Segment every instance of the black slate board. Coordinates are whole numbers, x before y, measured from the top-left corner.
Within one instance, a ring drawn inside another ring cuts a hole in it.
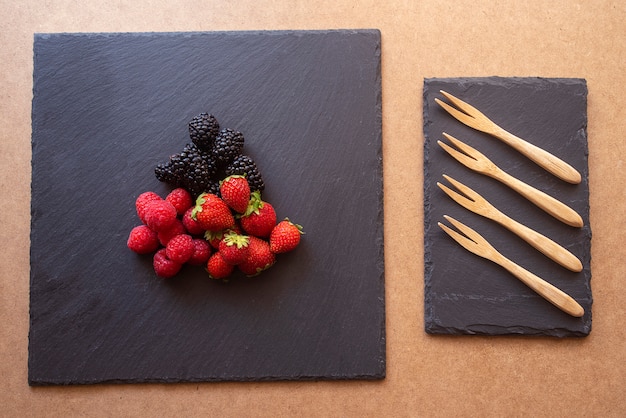
[[[592,303],[590,259],[591,229],[589,223],[589,196],[586,125],[587,87],[584,79],[509,78],[490,77],[486,78],[433,78],[424,80],[424,116],[425,294],[425,330],[432,334],[476,334],[495,335],[504,334],[545,335],[563,337],[588,335],[591,329],[591,307]],[[444,213],[454,217],[477,231],[504,255],[568,293],[582,305],[586,312],[583,318],[574,318],[562,312],[536,294],[498,265],[468,252],[454,241],[438,227],[437,222],[447,223],[443,218]],[[470,103],[502,127],[565,160],[579,171],[583,178],[580,184],[572,185],[559,180],[496,138],[469,128],[447,114],[433,99],[438,98],[446,101],[439,90],[444,90]],[[439,181],[445,184],[444,173],[469,186],[507,215],[553,239],[579,257],[584,267],[582,272],[574,273],[559,266],[500,225],[462,208],[435,185]],[[568,226],[553,218],[498,181],[472,171],[460,164],[439,147],[437,140],[446,141],[441,132],[449,134],[477,149],[508,173],[566,203],[582,216],[585,226],[579,229]]]
[[[32,202],[29,385],[109,383],[326,379],[380,379],[385,377],[385,350],[380,33],[375,30],[98,34],[36,34],[34,41],[34,94],[32,114]],[[245,152],[255,158],[267,184],[263,198],[273,204],[280,219],[286,216],[305,227],[303,242],[295,252],[281,256],[276,265],[257,278],[237,277],[227,284],[210,280],[201,268],[186,267],[176,278],[165,281],[154,276],[150,256],[139,256],[126,249],[127,233],[138,223],[133,200],[147,189],[165,195],[170,188],[154,179],[153,168],[188,143],[187,122],[203,110],[214,114],[223,126],[239,130],[246,136]]]

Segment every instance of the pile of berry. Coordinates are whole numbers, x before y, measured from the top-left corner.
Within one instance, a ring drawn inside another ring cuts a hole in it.
[[[157,165],[156,176],[176,187],[164,198],[151,191],[142,193],[135,201],[137,214],[142,223],[131,230],[127,243],[130,249],[139,254],[153,254],[153,264],[155,272],[159,277],[168,278],[175,276],[185,264],[204,266],[211,278],[225,280],[237,269],[247,276],[255,276],[273,265],[278,254],[294,250],[299,243],[302,227],[286,219],[277,223],[276,212],[271,204],[262,200],[261,193],[264,185],[259,172],[251,158],[241,154],[244,136],[231,130],[220,130],[213,116],[203,113],[192,120],[189,125],[190,135],[193,142],[185,147],[182,153],[171,157],[169,163]],[[216,181],[215,176],[229,174],[220,181]],[[240,140],[230,141],[234,137],[240,136]]]

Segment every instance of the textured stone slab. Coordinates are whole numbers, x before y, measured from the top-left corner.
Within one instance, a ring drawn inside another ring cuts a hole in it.
[[[592,303],[590,259],[591,229],[589,223],[589,196],[586,125],[587,87],[583,79],[508,78],[480,78],[426,79],[424,83],[424,119],[425,291],[425,329],[430,334],[504,334],[547,335],[561,337],[588,335],[591,329],[591,307]],[[446,213],[476,230],[506,256],[574,297],[587,310],[583,318],[574,318],[558,310],[497,265],[468,252],[446,235],[437,225]],[[444,90],[472,104],[505,129],[554,154],[571,164],[582,174],[583,180],[579,185],[572,185],[557,179],[499,140],[465,126],[449,115],[433,100],[437,97],[444,99],[439,90]],[[555,240],[580,258],[584,267],[581,273],[573,273],[556,264],[500,225],[464,209],[443,193],[436,185],[444,173],[462,182],[476,191],[507,215]],[[568,204],[582,216],[585,227],[578,229],[563,224],[496,180],[474,172],[458,163],[437,145],[437,140],[444,140],[441,132],[446,132],[476,148],[508,173]]]
[[[381,115],[380,32],[373,30],[208,33],[42,34],[34,36],[34,57],[30,337],[28,378],[31,385],[103,383],[325,379],[382,379],[385,375],[385,343]],[[226,284],[209,280],[203,269],[187,267],[174,279],[166,281],[155,278],[150,257],[137,256],[126,248],[127,234],[137,222],[133,199],[147,189],[164,194],[169,189],[155,179],[152,168],[188,143],[187,121],[204,110],[213,113],[223,126],[240,130],[246,137],[245,152],[255,158],[267,184],[264,196],[276,208],[279,218],[287,216],[306,227],[302,245],[257,279],[238,278]]]

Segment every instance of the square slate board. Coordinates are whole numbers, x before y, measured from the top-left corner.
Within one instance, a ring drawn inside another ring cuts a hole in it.
[[[36,34],[34,40],[34,93],[32,113],[32,200],[29,380],[30,385],[321,379],[380,379],[385,377],[385,343],[380,35],[378,30],[337,30],[328,31],[96,34]],[[306,228],[302,243],[295,252],[280,256],[276,265],[257,278],[236,277],[227,284],[209,279],[203,268],[188,266],[174,279],[160,280],[153,273],[151,256],[138,256],[125,247],[129,231],[139,223],[133,202],[142,191],[153,190],[164,196],[170,189],[155,179],[153,168],[188,143],[187,121],[203,111],[215,114],[222,127],[237,129],[246,135],[245,153],[255,158],[267,186],[263,197],[274,205],[279,219],[289,217]]]
[[[424,81],[424,118],[425,292],[425,330],[432,334],[474,334],[495,335],[504,334],[545,335],[563,337],[588,335],[591,329],[590,247],[588,157],[586,126],[587,87],[584,79],[509,78],[490,77],[486,78],[431,78]],[[447,223],[443,218],[444,214],[454,217],[477,231],[505,256],[568,293],[582,305],[586,312],[582,318],[575,318],[565,314],[535,293],[498,265],[468,252],[438,227],[437,222]],[[556,178],[496,138],[463,125],[444,111],[433,99],[438,98],[446,101],[439,91],[444,90],[470,103],[503,128],[565,160],[582,174],[582,182],[577,185],[568,184]],[[441,132],[446,132],[480,151],[506,172],[564,202],[578,212],[584,220],[584,228],[570,227],[555,219],[498,181],[470,170],[460,164],[439,147],[437,140],[446,141]],[[553,262],[499,224],[464,209],[437,187],[436,182],[447,184],[444,173],[470,187],[507,215],[554,240],[576,255],[583,263],[583,272],[571,272]]]

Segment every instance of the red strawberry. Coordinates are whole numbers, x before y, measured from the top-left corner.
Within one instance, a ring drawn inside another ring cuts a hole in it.
[[[271,232],[269,239],[270,249],[273,253],[283,253],[291,251],[297,247],[300,241],[300,235],[304,233],[301,225],[294,224],[286,218],[286,219],[278,223]]]
[[[187,263],[194,265],[204,265],[208,260],[211,254],[211,248],[208,242],[203,239],[193,239],[194,248],[194,252],[192,256]]]
[[[232,231],[230,231],[225,234],[223,239],[219,242],[219,250],[225,262],[232,265],[236,265],[246,260],[249,252],[249,237],[244,235],[240,235]]]
[[[249,251],[248,258],[242,263],[238,265],[239,270],[248,276],[255,276],[272,266],[275,261],[275,255],[270,250],[268,242],[262,239],[252,236],[251,235],[249,245]]]
[[[157,250],[159,243],[157,233],[145,225],[140,225],[131,230],[127,243],[128,248],[139,254],[146,254]]]
[[[205,230],[215,231],[219,231],[231,228],[234,224],[234,218],[229,208],[224,201],[214,194],[203,193],[197,198],[196,205],[192,213],[192,218],[196,220]]]
[[[192,218],[192,213],[194,209],[193,207],[190,207],[184,214],[182,218],[182,222],[187,232],[192,235],[199,235],[204,234],[205,230],[196,220]]]
[[[176,188],[170,192],[167,196],[165,200],[171,203],[175,208],[178,214],[180,215],[184,214],[187,209],[193,206],[193,200],[189,192],[182,188]]]
[[[234,266],[225,262],[220,252],[215,252],[209,259],[207,263],[207,271],[210,277],[214,279],[224,279],[228,277],[234,271]]]
[[[181,234],[185,234],[187,231],[183,224],[180,220],[176,219],[176,221],[168,228],[158,232],[158,238],[161,245],[166,247],[171,238]]]
[[[220,182],[220,193],[221,197],[230,208],[239,213],[244,213],[248,205],[250,198],[250,188],[247,179],[241,175],[231,175]]]
[[[145,208],[145,214],[146,224],[152,229],[158,232],[165,230],[172,226],[176,222],[177,218],[176,209],[168,202],[162,199],[151,201]]]
[[[260,192],[256,191],[252,193],[251,200],[245,213],[240,219],[241,225],[244,231],[250,235],[263,238],[269,236],[276,223],[276,214],[272,205],[261,200]]]
[[[166,254],[166,249],[162,248],[155,253],[153,260],[153,265],[155,272],[159,277],[166,278],[170,278],[176,275],[180,271],[182,264],[173,261],[168,258]]]
[[[168,242],[166,249],[166,254],[169,259],[175,262],[182,264],[186,263],[193,255],[195,248],[192,237],[186,234],[182,234],[174,237]]]
[[[146,224],[145,213],[146,215],[146,206],[151,202],[157,200],[162,200],[162,198],[157,194],[151,191],[147,191],[139,195],[135,201],[135,205],[138,216],[142,223]]]

